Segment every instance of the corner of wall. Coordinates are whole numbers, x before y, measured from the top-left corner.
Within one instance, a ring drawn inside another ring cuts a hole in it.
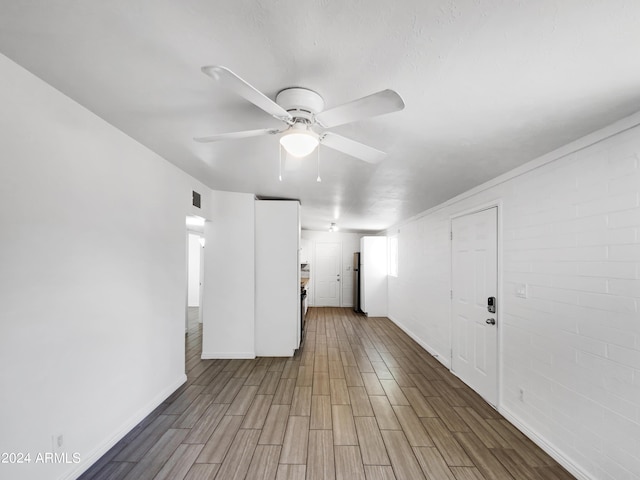
[[[410,330],[404,325],[396,319],[391,316],[388,316],[389,319],[402,330],[417,343],[438,361],[450,370],[451,364],[450,357],[442,354],[434,350],[431,346],[426,343],[417,335]]]

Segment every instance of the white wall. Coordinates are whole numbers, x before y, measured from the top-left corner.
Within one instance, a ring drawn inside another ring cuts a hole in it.
[[[314,306],[314,288],[313,281],[316,243],[340,243],[342,246],[342,273],[341,307],[353,307],[353,273],[352,269],[353,261],[353,252],[360,252],[360,238],[364,235],[355,233],[331,232],[306,230],[302,230],[301,235],[302,239],[308,241],[311,250],[310,257],[310,280],[308,286],[308,305]]]
[[[499,306],[501,395],[499,410],[541,443],[580,478],[612,480],[640,480],[640,127],[635,127],[589,146],[592,142],[639,123],[640,116],[635,116],[534,162],[389,230],[389,234],[399,232],[399,277],[389,279],[390,317],[448,365],[450,358],[450,216],[491,202],[501,203],[501,294]],[[528,299],[514,296],[518,284],[528,284]],[[519,401],[519,388],[525,389],[525,402]]]
[[[255,292],[255,255],[254,251],[255,225],[254,196],[250,194],[223,192],[211,192],[209,221],[205,225],[204,278],[204,289],[202,293],[203,325],[203,337],[202,358],[255,358],[254,336]]]
[[[198,307],[200,304],[200,260],[201,248],[200,239],[202,238],[200,234],[195,234],[189,233],[188,238],[188,306],[193,307]]]
[[[80,454],[81,464],[58,464],[0,465],[0,477],[13,479],[74,478],[186,380],[184,360],[184,320],[186,273],[185,216],[190,213],[191,187],[209,195],[199,183],[6,58],[0,55],[0,334],[0,452],[16,452],[51,452],[51,435],[64,435],[63,452]]]

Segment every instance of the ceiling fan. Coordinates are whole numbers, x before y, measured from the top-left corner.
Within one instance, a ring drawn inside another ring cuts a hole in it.
[[[273,101],[230,70],[222,66],[204,66],[201,70],[225,88],[246,99],[285,124],[281,129],[272,128],[242,131],[195,138],[196,142],[211,142],[244,138],[263,135],[280,135],[280,142],[287,152],[296,157],[303,157],[309,154],[320,144],[344,153],[369,163],[377,163],[383,159],[386,153],[343,136],[324,130],[326,129],[376,116],[402,110],[405,105],[399,94],[389,89],[325,110],[323,98],[317,93],[306,88],[294,87],[281,90]]]

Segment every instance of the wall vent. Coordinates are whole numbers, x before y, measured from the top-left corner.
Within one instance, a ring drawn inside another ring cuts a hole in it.
[[[194,191],[192,191],[192,203],[194,207],[201,208],[201,196],[198,192]]]

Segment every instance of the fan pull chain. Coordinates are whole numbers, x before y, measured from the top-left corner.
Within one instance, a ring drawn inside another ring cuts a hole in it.
[[[282,145],[279,143],[278,142],[279,146],[279,181],[282,182]]]
[[[318,145],[317,148],[317,178],[316,180],[317,182],[321,182],[322,180],[320,174],[320,145]]]

